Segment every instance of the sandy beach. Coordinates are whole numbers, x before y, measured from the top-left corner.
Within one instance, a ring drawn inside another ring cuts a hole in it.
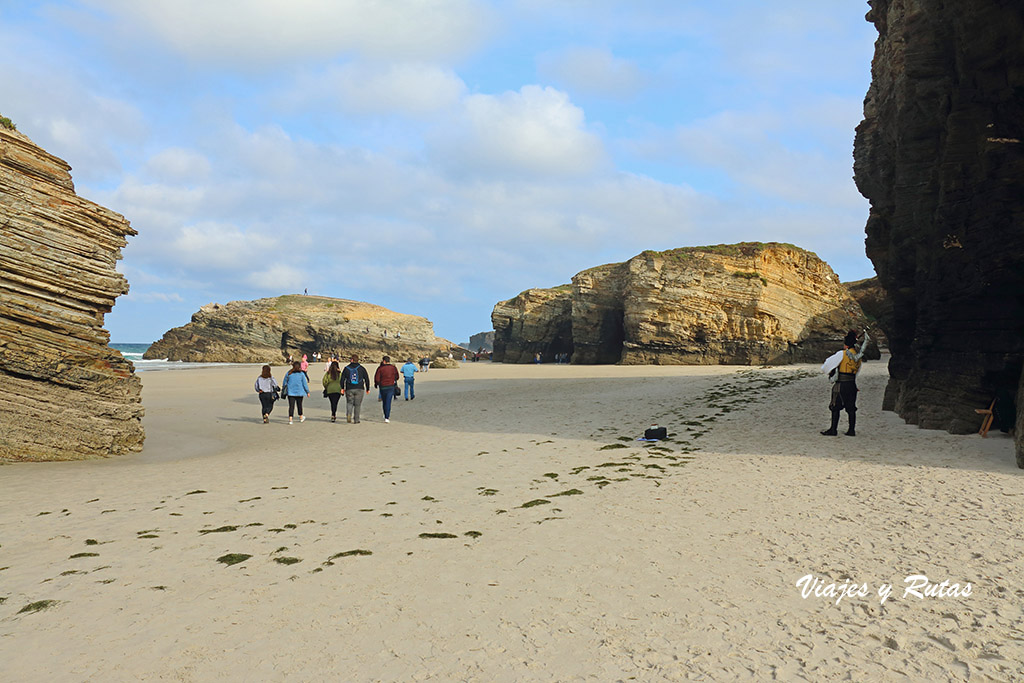
[[[147,442],[143,453],[113,460],[0,465],[0,657],[5,681],[260,680],[437,681],[798,680],[1013,680],[1024,676],[1024,477],[1014,464],[1011,439],[920,430],[879,409],[887,375],[885,361],[867,363],[859,378],[858,436],[826,438],[828,385],[815,367],[504,366],[480,363],[418,375],[416,401],[398,401],[387,425],[375,400],[365,402],[363,424],[329,423],[327,401],[316,392],[306,400],[306,422],[289,426],[282,402],[264,426],[252,385],[257,366],[142,373]],[[835,584],[867,584],[860,595],[802,597],[797,581],[807,575]],[[910,574],[971,587],[970,595],[904,595]],[[635,440],[652,421],[670,428],[670,440],[649,445]],[[217,560],[231,555],[250,556],[234,565]],[[322,377],[319,364],[310,371],[313,388]],[[884,603],[877,592],[884,583],[893,587]]]

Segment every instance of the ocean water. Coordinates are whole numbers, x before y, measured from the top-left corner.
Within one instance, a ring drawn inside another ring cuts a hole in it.
[[[143,359],[143,355],[150,345],[137,343],[111,343],[110,347],[120,351],[125,358],[133,363],[136,372],[181,369],[208,367],[216,367],[232,365],[240,365],[231,363],[205,363],[174,361],[169,361],[165,359],[159,359],[149,360]]]

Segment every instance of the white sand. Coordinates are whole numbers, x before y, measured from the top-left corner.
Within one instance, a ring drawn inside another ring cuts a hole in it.
[[[415,680],[654,680],[695,679],[1010,680],[1024,676],[1024,475],[1014,464],[1011,440],[921,431],[880,410],[886,365],[874,361],[862,371],[858,437],[825,438],[827,385],[811,368],[510,366],[475,364],[418,375],[416,401],[397,401],[390,425],[383,425],[376,400],[366,401],[363,425],[331,424],[319,391],[307,400],[307,422],[288,426],[280,402],[270,425],[262,425],[252,383],[257,369],[235,368],[143,373],[147,442],[143,454],[106,461],[6,465],[0,474],[0,678],[6,681]],[[801,596],[795,582],[805,574],[869,584],[871,595],[841,600]],[[916,573],[973,586],[969,597],[903,598],[903,578]],[[654,419],[678,435],[663,451],[647,451],[633,440]],[[44,611],[18,614],[22,607],[42,599],[59,601]],[[231,567],[216,561],[228,552],[253,556]],[[685,422],[700,433],[688,462]],[[875,592],[882,582],[896,585],[884,606]],[[419,538],[421,533],[452,533],[457,539]],[[772,388],[764,382],[813,374]],[[335,554],[359,548],[373,553],[335,558]],[[277,557],[301,558],[298,564],[278,564]],[[600,487],[595,478],[624,479]],[[226,525],[236,531],[200,534]],[[553,496],[575,488],[583,495]]]

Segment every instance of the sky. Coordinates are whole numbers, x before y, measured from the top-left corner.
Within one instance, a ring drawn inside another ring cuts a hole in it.
[[[852,182],[853,131],[862,118],[876,31],[863,17],[869,6],[861,0],[423,0],[0,0],[0,111],[43,148],[70,163],[77,194],[125,215],[139,235],[130,238],[119,266],[131,285],[104,321],[113,342],[152,342],[206,304],[302,292],[365,301],[432,320],[437,335],[459,342],[489,328],[493,305],[528,288],[560,285],[585,268],[628,259],[642,251],[745,241],[786,241],[817,253],[847,282],[875,275],[863,249],[868,206]]]

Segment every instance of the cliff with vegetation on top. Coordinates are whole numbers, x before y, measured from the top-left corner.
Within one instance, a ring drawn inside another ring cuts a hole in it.
[[[304,354],[311,357],[314,352],[326,354],[337,353],[344,359],[355,353],[374,360],[387,353],[394,360],[416,359],[447,354],[455,345],[434,335],[432,323],[426,318],[399,313],[368,303],[318,296],[286,295],[278,297],[203,306],[186,325],[171,329],[147,350],[144,358],[203,362],[281,363],[291,356],[298,360]]]
[[[819,362],[839,348],[846,330],[866,327],[867,319],[829,266],[812,253],[785,243],[745,243],[644,252],[624,263],[604,265],[577,273],[571,284],[548,290],[532,289],[496,305],[491,316],[495,331],[495,361],[530,362],[538,351],[548,361],[560,353],[570,353],[572,363],[689,364]],[[876,345],[868,357],[879,358]]]

